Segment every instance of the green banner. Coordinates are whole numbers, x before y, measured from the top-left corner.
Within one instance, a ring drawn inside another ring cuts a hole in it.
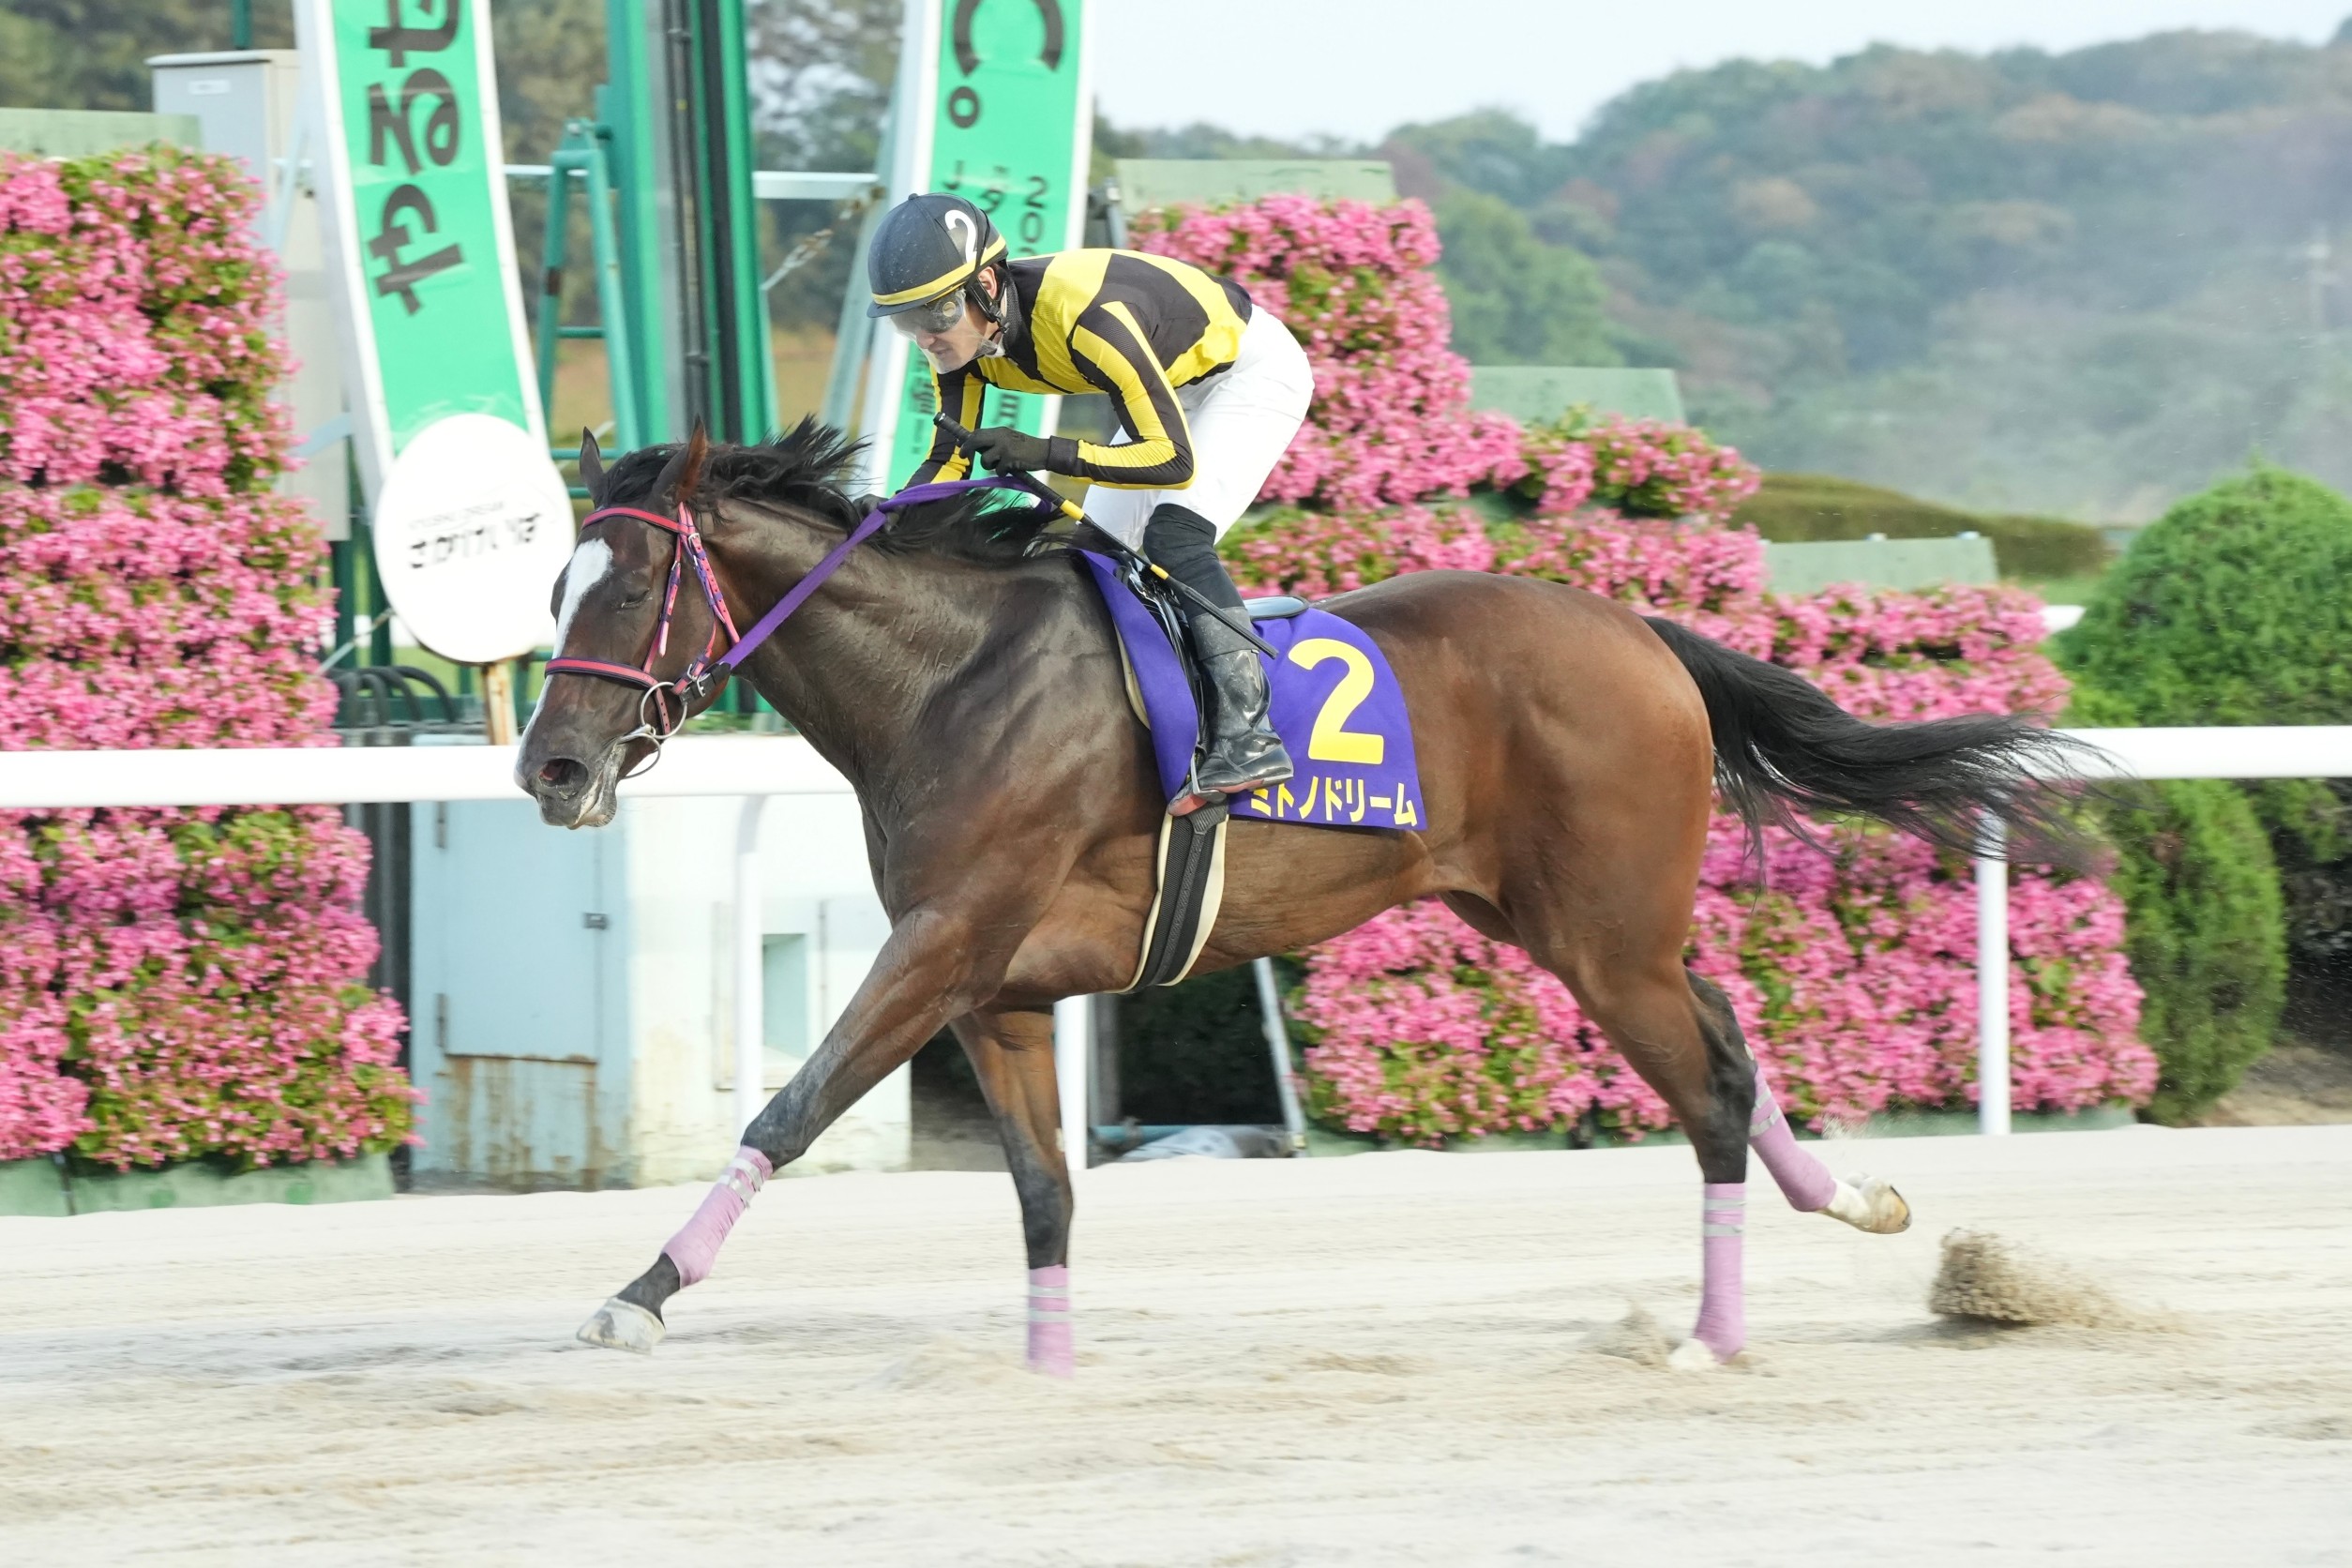
[[[486,0],[304,0],[305,45],[324,77],[322,113],[345,315],[361,381],[356,433],[374,489],[393,460],[423,429],[454,413],[488,414],[545,438],[515,275]]]
[[[1083,0],[938,0],[942,8],[936,91],[927,109],[933,117],[928,189],[962,195],[989,214],[1015,258],[1060,250],[1076,242],[1084,215],[1083,172],[1078,162],[1091,110],[1082,95]],[[931,372],[920,353],[910,353],[905,388],[896,418],[889,474],[895,487],[904,484],[930,448],[936,402]],[[983,422],[1041,432],[1045,415],[1043,399],[994,388],[988,394]]]

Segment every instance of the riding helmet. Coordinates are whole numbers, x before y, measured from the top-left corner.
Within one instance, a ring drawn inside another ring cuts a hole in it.
[[[868,252],[869,317],[891,317],[923,308],[970,286],[984,268],[1005,254],[1006,244],[987,215],[962,197],[942,193],[913,194],[883,217],[876,230]]]

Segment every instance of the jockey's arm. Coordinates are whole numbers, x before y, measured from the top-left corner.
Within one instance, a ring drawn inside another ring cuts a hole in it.
[[[937,408],[946,411],[956,422],[968,430],[979,426],[987,385],[970,365],[942,377],[935,369],[932,373]],[[939,481],[953,481],[970,476],[972,458],[952,442],[944,431],[935,429],[930,451],[907,482],[909,487]]]
[[[1195,459],[1187,419],[1168,378],[1125,302],[1098,300],[1081,315],[1070,339],[1071,357],[1081,373],[1109,395],[1134,441],[1115,445],[1078,441],[1058,441],[1053,471],[1116,487],[1156,490],[1186,488],[1195,476]]]

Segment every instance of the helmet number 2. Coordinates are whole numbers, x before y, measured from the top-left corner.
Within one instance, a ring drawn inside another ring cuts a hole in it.
[[[952,235],[959,239],[966,266],[974,264],[977,259],[977,229],[972,218],[966,212],[951,209],[944,215],[943,223]]]
[[[1308,638],[1296,642],[1288,652],[1288,661],[1309,671],[1335,657],[1343,663],[1346,671],[1319,710],[1310,734],[1306,755],[1314,761],[1376,765],[1384,761],[1385,736],[1351,731],[1344,726],[1375,686],[1375,675],[1369,659],[1360,649],[1333,638]]]

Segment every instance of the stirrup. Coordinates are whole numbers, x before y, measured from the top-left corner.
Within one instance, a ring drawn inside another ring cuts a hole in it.
[[[1214,783],[1202,777],[1197,771],[1193,778],[1199,795],[1210,798],[1224,798],[1244,794],[1287,781],[1295,776],[1295,767],[1280,741],[1267,730],[1240,738],[1249,741],[1262,735],[1266,744],[1256,766],[1249,770],[1249,777],[1228,784]]]

